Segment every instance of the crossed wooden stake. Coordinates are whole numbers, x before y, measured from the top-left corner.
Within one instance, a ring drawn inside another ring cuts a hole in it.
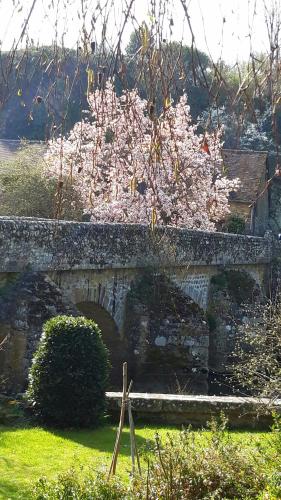
[[[123,387],[121,408],[120,417],[112,459],[108,475],[108,479],[113,475],[115,475],[118,456],[120,449],[121,438],[122,432],[124,425],[125,411],[127,406],[129,420],[130,434],[131,457],[132,463],[132,476],[135,472],[135,457],[137,460],[138,471],[141,476],[141,469],[139,456],[136,443],[135,428],[132,413],[131,401],[129,396],[131,391],[133,381],[131,381],[127,390],[127,361],[123,365]]]

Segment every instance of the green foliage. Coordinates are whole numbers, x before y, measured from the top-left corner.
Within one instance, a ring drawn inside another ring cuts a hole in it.
[[[226,232],[236,234],[244,234],[246,225],[244,219],[238,215],[232,214],[234,215],[229,216],[225,223],[223,227],[223,231]]]
[[[277,411],[273,411],[273,424],[271,428],[273,435],[273,444],[281,460],[281,414],[276,412]]]
[[[49,180],[44,174],[44,163],[42,157],[44,153],[43,146],[29,146],[24,144],[15,156],[14,160],[0,164],[0,215],[5,216],[19,216],[49,218],[53,218],[55,210],[56,202],[57,183],[53,179]],[[82,220],[83,212],[82,206],[72,186],[70,186],[62,190],[62,198],[60,214],[60,219],[75,220]]]
[[[272,415],[274,423],[271,428],[272,432],[271,445],[270,455],[267,451],[266,453],[267,457],[267,462],[272,464],[270,469],[269,474],[266,490],[266,496],[261,498],[268,498],[271,500],[279,500],[281,497],[281,415],[274,410]]]
[[[183,315],[187,307],[191,313],[195,313],[200,310],[199,306],[191,300],[188,304],[186,297],[182,294],[180,289],[176,287],[169,278],[158,269],[146,268],[142,272],[138,279],[134,282],[128,295],[129,310],[136,301],[146,305],[149,311],[157,312],[157,317],[166,316],[169,312],[172,314],[178,313],[179,315]]]
[[[247,471],[261,480],[260,495],[252,493],[251,499],[280,499],[280,494],[273,497],[273,491],[277,491],[280,466],[280,453],[273,443],[278,434],[276,429],[271,432],[257,432],[225,431],[225,419],[219,426],[212,422],[206,431],[181,431],[177,428],[157,426],[157,440],[161,443],[160,447],[161,457],[158,456],[158,448],[155,442],[155,427],[138,425],[136,431],[137,443],[140,451],[143,476],[142,480],[137,478],[128,485],[128,476],[131,466],[129,428],[125,426],[122,438],[117,472],[123,483],[115,482],[106,483],[103,475],[97,471],[108,471],[116,433],[116,427],[107,425],[96,429],[78,429],[58,430],[36,427],[0,427],[1,441],[1,451],[6,460],[0,460],[0,498],[32,498],[31,485],[36,482],[33,492],[33,499],[40,500],[82,499],[91,497],[79,496],[81,490],[87,496],[86,487],[95,499],[98,492],[101,498],[106,498],[104,491],[113,498],[125,500],[150,500],[150,489],[147,490],[147,471],[149,487],[156,482],[157,478],[151,478],[154,463],[159,466],[163,451],[166,458],[163,463],[166,472],[174,474],[177,480],[181,461],[186,480],[194,483],[197,477],[202,481],[203,467],[206,461],[206,478],[210,479],[211,461],[217,459],[212,468],[217,470],[217,487],[230,481],[241,462],[244,469],[237,473],[237,479],[243,478]],[[239,462],[233,471],[229,471],[231,464],[231,455],[226,457],[226,467],[222,462],[227,452],[232,452],[231,444],[236,451],[233,460],[240,454]],[[191,500],[191,496],[182,497],[173,490],[173,495],[159,496],[159,500]],[[199,496],[200,500],[210,498],[220,500],[229,498],[221,494],[213,495],[214,483],[205,497]],[[63,496],[63,492],[72,483],[72,497]],[[236,499],[248,499],[247,494],[239,495],[240,487],[238,483]],[[190,456],[191,465],[186,466],[189,450],[193,450]],[[253,467],[245,468],[245,462],[248,458]],[[171,451],[171,468],[168,462],[168,451]],[[264,494],[264,489],[271,494],[268,498]],[[250,477],[249,484],[256,480]],[[189,447],[185,450],[185,439]],[[58,474],[60,479],[53,480]],[[178,462],[174,459],[178,453]],[[221,462],[216,458],[221,456]],[[145,465],[149,462],[148,470]],[[169,436],[167,443],[167,431]]]
[[[227,271],[228,290],[231,297],[239,304],[253,301],[253,296],[254,292],[255,284],[254,280],[245,272],[237,271],[233,270],[233,271]]]
[[[279,467],[279,470],[275,470],[272,474],[270,478],[267,486],[266,493],[267,496],[265,496],[262,498],[273,500],[279,500],[281,497],[281,467]]]
[[[146,268],[139,277],[131,288],[131,289],[128,295],[128,301],[137,301],[142,302],[150,309],[160,308],[162,311],[162,304],[166,304],[166,303],[171,301],[171,284],[168,279],[164,274],[159,274],[153,269]]]
[[[222,273],[215,275],[211,278],[211,284],[215,286],[219,289],[222,289],[227,287],[227,276],[225,272],[222,272]]]
[[[257,498],[259,493],[263,490],[265,483],[265,476],[262,471],[263,463],[262,458],[257,449],[252,455],[250,450],[231,439],[229,433],[225,430],[226,422],[223,416],[219,425],[213,420],[209,425],[211,433],[207,435],[201,434],[199,441],[195,440],[193,434],[188,431],[183,431],[178,437],[168,439],[167,443],[163,444],[160,438],[156,437],[156,442],[154,450],[154,459],[151,464],[147,482],[147,497],[142,481],[135,489],[140,496],[132,497],[153,500],[165,498],[170,499],[231,499],[244,499]]]
[[[7,277],[6,278],[2,283],[0,281],[0,298],[6,296],[10,291],[11,290],[18,279],[18,274],[14,273],[8,273]]]
[[[81,117],[81,111],[88,108],[86,95],[87,83],[87,69],[89,64],[96,76],[101,67],[109,68],[111,64],[111,49],[107,53],[103,47],[102,52],[97,52],[88,59],[83,57],[83,51],[61,48],[56,45],[37,48],[29,47],[28,58],[24,49],[15,51],[12,63],[9,53],[1,52],[1,61],[2,73],[7,79],[1,97],[3,102],[0,119],[0,136],[9,139],[23,138],[37,140],[44,140],[56,134],[58,130],[66,134]],[[176,42],[172,42],[162,47],[163,54],[162,63],[164,70],[170,74],[170,64],[175,62],[181,56],[186,78],[182,78],[180,70],[175,66],[170,84],[172,98],[177,101],[184,91],[187,91],[192,114],[194,119],[208,107],[209,101],[208,91],[201,82],[202,70],[211,85],[212,79],[212,63],[206,54],[200,51],[194,51],[189,47]],[[144,65],[144,70],[139,74],[138,58],[132,57],[140,46],[139,32],[133,32],[126,51],[123,56],[126,67],[126,86],[133,89],[137,82],[141,97],[149,98],[149,91],[145,76],[148,65]],[[156,98],[159,107],[163,107],[161,85],[157,83]],[[115,83],[118,93],[124,88],[124,79],[117,74]],[[39,104],[36,99],[38,95],[43,97]],[[141,64],[147,64],[145,58]]]
[[[208,108],[209,102],[208,90],[201,84],[202,70],[211,85],[212,66],[211,62],[207,54],[198,50],[194,51],[191,47],[174,42],[167,42],[160,48],[163,54],[161,63],[163,70],[163,74],[170,74],[170,66],[174,61],[181,60],[182,65],[175,65],[169,91],[174,102],[178,102],[179,98],[183,93],[187,93],[193,119],[197,120],[198,115]],[[136,82],[141,96],[147,99],[151,98],[145,75],[149,70],[150,58],[143,57],[141,63],[144,69],[141,75],[139,73],[139,67],[137,55],[142,45],[142,38],[140,32],[136,30],[131,34],[129,42],[126,48],[126,52],[128,61],[127,72],[127,77],[129,86],[134,87]],[[156,106],[157,111],[161,114],[163,107],[163,90],[159,79],[154,90],[155,94]],[[154,45],[149,43],[148,53],[154,49]],[[153,38],[148,29],[148,40]]]
[[[35,415],[48,424],[65,427],[74,426],[95,426],[100,422],[105,410],[105,393],[108,377],[109,364],[107,351],[101,339],[101,333],[95,322],[81,317],[58,316],[47,321],[43,328],[43,333],[30,370],[28,397],[32,404]]]
[[[119,500],[128,498],[126,494],[127,487],[115,478],[108,481],[105,476],[101,475],[94,476],[91,472],[87,473],[86,477],[81,478],[75,469],[72,469],[64,474],[60,474],[57,480],[49,481],[45,478],[41,478],[36,484],[32,493],[32,500],[53,500],[57,499],[64,500]]]

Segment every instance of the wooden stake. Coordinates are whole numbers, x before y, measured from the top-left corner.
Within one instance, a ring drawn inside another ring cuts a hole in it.
[[[128,400],[128,414],[129,418],[130,434],[130,442],[131,450],[132,468],[132,475],[134,475],[135,471],[135,446],[133,428],[133,424],[131,406],[131,402],[132,401]]]
[[[123,388],[121,408],[119,425],[113,454],[110,468],[108,476],[108,480],[110,478],[111,474],[114,475],[116,471],[116,467],[118,455],[119,453],[121,440],[121,436],[124,424],[124,419],[126,406],[127,392],[127,362],[123,363]]]
[[[127,365],[126,361],[123,365],[123,387],[121,407],[120,417],[114,449],[111,463],[108,475],[108,479],[116,473],[116,468],[118,456],[120,449],[121,437],[124,424],[124,420],[126,408],[126,405],[128,405],[128,411],[130,431],[131,459],[132,457],[132,476],[135,472],[135,457],[137,458],[138,470],[141,476],[141,472],[140,461],[137,449],[135,431],[134,423],[132,414],[131,401],[129,397],[133,382],[131,380],[127,391]]]
[[[131,400],[128,400],[128,410],[130,429],[131,450],[132,464],[132,474],[134,474],[135,468],[135,455],[137,459],[137,461],[139,474],[141,475],[141,469],[139,456],[136,443],[135,428],[132,413],[131,404]]]

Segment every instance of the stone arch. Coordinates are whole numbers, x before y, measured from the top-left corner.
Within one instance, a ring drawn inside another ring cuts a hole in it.
[[[134,273],[126,270],[113,270],[71,270],[64,272],[58,272],[50,273],[51,277],[57,284],[63,292],[65,297],[71,302],[77,304],[77,303],[88,302],[99,305],[108,312],[115,322],[122,336],[123,330],[124,314],[126,298]]]
[[[122,386],[122,365],[125,360],[126,362],[126,352],[127,352],[125,340],[121,338],[118,326],[107,309],[101,304],[90,301],[83,301],[76,304],[78,311],[84,316],[89,319],[93,319],[98,325],[102,333],[103,340],[109,352],[109,357],[111,366],[110,373],[110,389],[121,390]]]
[[[210,281],[208,308],[206,313],[210,331],[209,344],[209,393],[228,393],[230,390],[225,382],[230,369],[231,359],[238,327],[242,324],[245,318],[245,305],[250,304],[262,299],[262,290],[260,285],[252,274],[243,269],[236,269],[234,268],[221,271],[213,276]]]

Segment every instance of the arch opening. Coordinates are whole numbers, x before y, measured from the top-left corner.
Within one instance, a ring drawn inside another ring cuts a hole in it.
[[[262,291],[260,286],[248,272],[242,269],[228,269],[220,272],[211,278],[207,316],[210,331],[209,344],[209,394],[223,395],[236,393],[237,387],[233,387],[229,382],[231,375],[231,366],[234,361],[233,353],[237,340],[237,334],[240,327],[247,318],[248,312],[252,304],[262,300]]]
[[[111,366],[110,371],[109,386],[109,390],[121,390],[122,386],[122,365],[125,360],[126,362],[126,348],[124,340],[122,340],[115,321],[106,309],[100,305],[90,301],[86,301],[75,304],[80,313],[88,319],[91,319],[96,322],[100,329],[102,334],[102,338],[109,352],[109,358]]]

